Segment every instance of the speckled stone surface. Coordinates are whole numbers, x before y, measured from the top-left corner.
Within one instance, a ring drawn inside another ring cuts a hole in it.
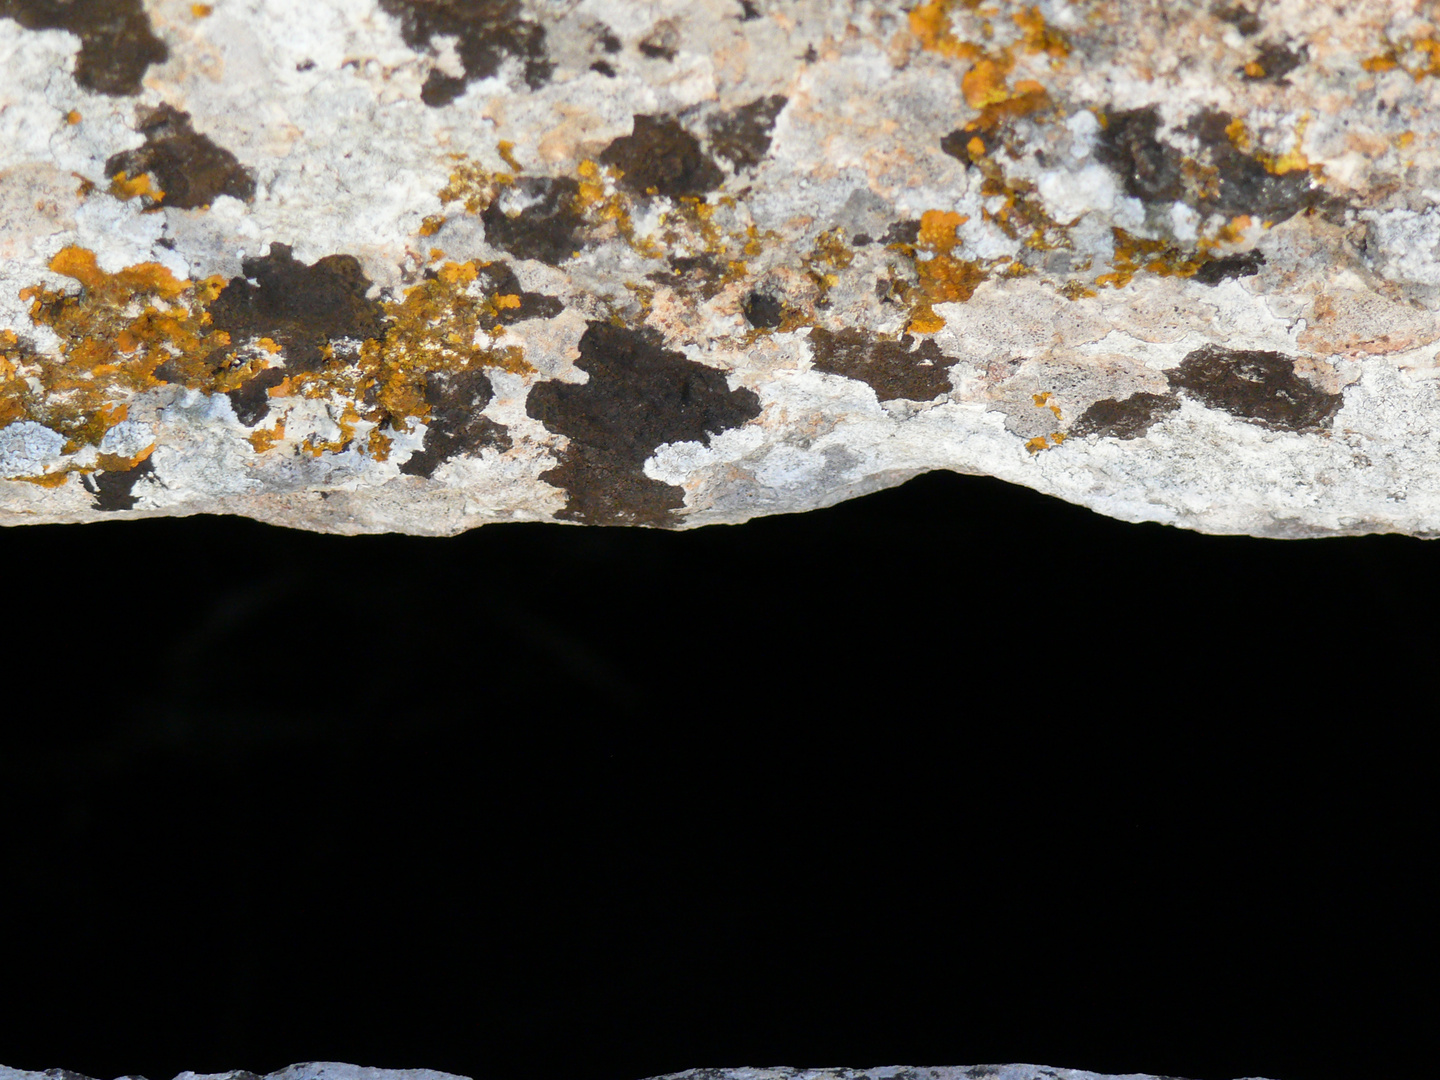
[[[227,512],[314,530],[446,534],[505,519],[685,527],[824,506],[936,468],[990,474],[1126,519],[1280,538],[1383,531],[1440,534],[1440,16],[1419,0],[1095,0],[876,2],[869,0],[212,0],[115,0],[107,5],[0,0],[0,520],[9,524]]]
[[[696,1069],[660,1077],[653,1080],[1176,1080],[1140,1074],[1112,1076],[1077,1070],[1020,1064],[959,1067],[885,1067],[862,1070],[839,1068],[817,1069],[773,1068]],[[392,1070],[361,1067],[337,1063],[308,1063],[290,1066],[261,1078],[254,1073],[239,1070],[215,1074],[181,1073],[174,1080],[468,1080],[463,1077],[427,1070]],[[0,1080],[88,1080],[77,1074],[58,1069],[41,1072],[25,1072],[0,1066]]]

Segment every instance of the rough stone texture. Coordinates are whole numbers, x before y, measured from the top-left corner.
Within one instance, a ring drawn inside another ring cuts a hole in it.
[[[1177,1080],[1140,1074],[1113,1076],[1084,1071],[1019,1064],[960,1067],[885,1067],[862,1070],[839,1068],[815,1069],[773,1068],[692,1069],[652,1080]],[[263,1077],[241,1070],[210,1074],[182,1072],[174,1080],[468,1080],[454,1075],[426,1070],[386,1070],[335,1063],[307,1063],[288,1067]],[[25,1072],[0,1066],[0,1080],[89,1080],[81,1075],[55,1068],[44,1072]]]
[[[448,534],[500,519],[690,526],[826,505],[938,468],[995,475],[1130,520],[1280,537],[1385,531],[1440,535],[1440,21],[1422,0],[1088,0],[879,2],[875,0],[470,0],[246,0],[0,0],[0,522],[21,523],[222,511],[310,529]]]

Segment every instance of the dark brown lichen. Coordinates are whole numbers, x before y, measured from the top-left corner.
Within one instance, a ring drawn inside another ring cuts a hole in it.
[[[139,498],[132,494],[135,484],[144,477],[155,474],[152,461],[148,458],[130,469],[117,471],[102,471],[82,476],[82,486],[95,497],[92,505],[94,509],[107,512],[129,511],[137,504]]]
[[[357,259],[349,255],[329,255],[308,266],[294,259],[287,244],[272,244],[268,255],[242,261],[243,277],[233,277],[208,310],[216,329],[228,333],[235,344],[250,338],[267,337],[283,347],[287,368],[298,371],[317,370],[327,361],[324,347],[340,338],[359,341],[384,337],[384,309],[379,302],[366,297],[371,285]]]
[[[776,329],[782,324],[784,316],[784,305],[781,299],[767,292],[756,290],[748,294],[741,302],[742,313],[751,326],[758,329]]]
[[[493,199],[482,213],[486,241],[516,257],[558,265],[573,256],[580,247],[576,235],[585,222],[578,204],[579,182],[569,177],[521,177],[511,186],[524,208],[511,215],[505,211],[508,195]]]
[[[423,447],[399,467],[403,473],[430,478],[440,464],[458,455],[472,455],[485,448],[510,450],[512,442],[505,427],[480,414],[493,397],[492,383],[483,371],[471,369],[452,373],[431,372],[426,375],[424,396],[429,409]]]
[[[1155,422],[1179,408],[1179,403],[1174,394],[1158,394],[1139,392],[1123,399],[1107,398],[1096,401],[1085,410],[1067,433],[1072,436],[1098,435],[1128,440],[1143,436]]]
[[[1156,106],[1112,113],[1095,149],[1098,159],[1115,171],[1128,194],[1147,203],[1185,202],[1205,214],[1250,215],[1278,224],[1299,212],[1331,201],[1324,190],[1315,184],[1309,168],[1245,152],[1236,144],[1244,126],[1234,116],[1205,108],[1189,121],[1184,130],[1198,142],[1200,148],[1192,158],[1158,137],[1160,117]]]
[[[768,154],[772,139],[772,131],[777,118],[789,100],[781,94],[758,98],[746,105],[717,114],[709,123],[709,143],[714,154],[729,161],[736,171],[758,165]]]
[[[493,76],[507,57],[523,63],[525,83],[534,90],[547,83],[554,68],[546,52],[544,27],[524,17],[522,4],[516,0],[380,0],[381,9],[399,20],[404,39],[411,48],[434,52],[434,38],[452,36],[464,74],[463,79],[433,70],[422,90],[422,101],[436,107],[447,104],[464,91],[464,84]]]
[[[1243,76],[1249,81],[1283,82],[1288,74],[1304,64],[1307,58],[1307,51],[1303,44],[1298,51],[1291,48],[1286,42],[1265,42],[1260,46],[1255,57],[1245,65],[1242,71]]]
[[[149,186],[151,202],[184,209],[206,207],[222,193],[247,202],[254,198],[256,181],[231,152],[217,145],[208,137],[193,130],[189,114],[163,104],[142,113],[138,130],[146,139],[141,147],[114,155],[106,161],[105,171],[109,178],[123,182],[148,174],[155,181]]]
[[[632,134],[614,139],[599,156],[600,163],[619,169],[621,186],[637,194],[655,194],[676,198],[683,196],[699,196],[723,184],[724,174],[704,152],[697,139],[673,118],[635,115]]]
[[[1274,351],[1235,350],[1210,345],[1189,353],[1178,367],[1166,373],[1170,384],[1209,407],[1222,410],[1242,419],[1254,421],[1273,429],[1297,432],[1328,427],[1344,400],[1340,393],[1326,393],[1295,374],[1293,358]]]
[[[256,425],[268,415],[270,406],[269,390],[281,384],[286,376],[279,368],[266,368],[227,395],[240,423],[248,427]]]
[[[1200,265],[1193,276],[1196,281],[1206,285],[1214,286],[1227,279],[1251,276],[1257,274],[1266,261],[1263,253],[1255,250],[1233,254],[1211,260]]]
[[[74,34],[81,40],[74,73],[78,83],[85,88],[111,96],[135,95],[141,91],[141,80],[150,65],[164,62],[168,57],[167,47],[155,34],[141,0],[0,0],[0,18],[8,17],[30,30],[64,30]]]
[[[881,401],[900,400],[929,401],[952,390],[947,368],[953,361],[942,353],[933,340],[927,339],[915,348],[915,339],[907,334],[897,342],[854,327],[834,332],[816,327],[809,334],[814,366],[820,371],[864,382],[874,390]]]
[[[723,372],[685,358],[681,353],[666,348],[660,333],[648,327],[630,328],[592,320],[580,341],[576,365],[591,376],[584,385],[551,381],[535,385],[527,400],[527,414],[570,440],[556,467],[541,475],[544,480],[566,491],[568,501],[558,517],[587,523],[668,526],[676,524],[674,512],[684,506],[683,489],[646,477],[642,466],[661,444],[686,441],[709,442],[711,436],[753,420],[760,412],[759,398],[749,389],[730,390]]]

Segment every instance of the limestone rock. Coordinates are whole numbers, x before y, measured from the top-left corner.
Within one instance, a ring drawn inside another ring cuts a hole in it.
[[[1419,0],[1156,1],[615,0],[253,0],[249,2],[0,0],[0,521],[11,524],[223,511],[320,531],[449,534],[495,520],[538,520],[685,527],[823,506],[935,469],[992,474],[1127,520],[1281,537],[1387,531],[1440,535],[1440,23]]]
[[[817,1069],[769,1068],[694,1069],[653,1079],[658,1080],[1176,1080],[1137,1074],[1110,1076],[1084,1071],[1020,1064],[961,1067],[885,1067],[862,1070],[839,1068]],[[263,1077],[241,1070],[210,1074],[182,1072],[174,1080],[469,1080],[455,1075],[427,1070],[391,1070],[361,1067],[338,1063],[309,1063],[294,1065]],[[25,1072],[0,1066],[0,1080],[88,1080],[76,1074],[58,1068],[42,1072]]]

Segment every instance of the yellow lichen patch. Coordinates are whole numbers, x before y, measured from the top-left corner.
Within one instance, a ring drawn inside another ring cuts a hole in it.
[[[82,119],[81,113],[77,110],[72,109],[66,113],[65,118],[66,123],[71,126],[78,125]]]
[[[1363,60],[1360,66],[1368,72],[1379,73],[1401,68],[1417,81],[1428,76],[1440,76],[1440,39],[1436,39],[1434,30],[1426,27],[1413,37],[1408,37],[1392,43],[1381,53]]]
[[[191,14],[194,18],[199,19],[207,18],[212,14],[214,9],[212,5],[203,3],[193,3],[190,7]]]
[[[433,373],[452,373],[480,368],[496,368],[522,374],[534,371],[517,346],[497,347],[490,338],[499,334],[496,315],[520,307],[522,298],[514,294],[487,294],[475,284],[488,263],[450,263],[440,267],[435,276],[409,289],[402,301],[385,303],[388,324],[383,339],[364,341],[352,362],[332,360],[316,371],[295,373],[269,392],[276,397],[296,395],[333,402],[340,412],[336,422],[341,435],[328,441],[307,438],[300,447],[307,453],[341,452],[353,445],[360,423],[372,425],[364,451],[378,460],[387,459],[391,440],[380,430],[387,425],[398,431],[408,431],[410,419],[427,419],[430,410],[425,397],[427,377]],[[263,452],[283,437],[283,424],[274,435],[250,439],[257,452]]]
[[[973,59],[981,52],[976,46],[957,37],[951,23],[950,10],[958,6],[973,10],[979,6],[979,0],[931,0],[916,6],[909,12],[908,20],[910,29],[925,50],[956,58]]]
[[[1058,420],[1062,419],[1060,408],[1051,401],[1053,395],[1050,391],[1044,393],[1032,395],[1033,404],[1037,407],[1045,407],[1049,408]]]
[[[1069,55],[1070,49],[1069,42],[1063,33],[1048,27],[1042,13],[1037,6],[1031,6],[1011,16],[1024,35],[1023,39],[1026,50],[1032,53],[1042,52],[1048,54],[1057,63]]]
[[[1297,121],[1293,144],[1290,149],[1280,154],[1255,153],[1254,157],[1272,174],[1281,175],[1292,171],[1311,170],[1319,172],[1321,167],[1312,165],[1301,148],[1310,117],[1307,113]]]
[[[1011,95],[1006,79],[1013,66],[1013,61],[1007,56],[1000,59],[986,58],[979,61],[966,72],[961,81],[961,89],[967,103],[974,109],[981,110],[1009,99]]]
[[[149,458],[157,447],[157,443],[151,443],[137,454],[130,456],[115,454],[98,454],[95,467],[100,470],[108,472],[121,472],[133,469]]]
[[[97,445],[109,429],[125,418],[125,400],[134,393],[173,381],[221,392],[236,388],[255,368],[232,357],[219,361],[229,336],[211,329],[204,309],[225,284],[220,277],[198,282],[181,281],[159,263],[143,263],[109,274],[99,267],[93,252],[72,245],[52,258],[50,269],[81,284],[78,294],[36,285],[21,291],[20,297],[31,302],[31,320],[54,331],[60,342],[60,356],[38,354],[28,359],[25,378],[0,385],[0,415],[21,414],[68,436],[68,453],[84,444]],[[157,378],[156,371],[163,363],[167,369],[166,379]],[[28,381],[37,380],[38,392]]]
[[[109,188],[110,194],[120,199],[142,198],[149,208],[157,207],[164,198],[164,191],[155,186],[149,173],[142,173],[132,179],[122,170],[112,178]]]
[[[503,186],[514,184],[513,175],[491,172],[479,164],[461,155],[455,155],[454,159],[456,163],[446,186],[438,194],[443,203],[460,202],[468,213],[481,213],[488,207]],[[423,232],[422,224],[422,235],[431,235]]]
[[[418,231],[420,236],[432,236],[439,232],[443,227],[446,220],[443,215],[430,215],[422,219],[420,227]]]
[[[508,167],[518,173],[523,171],[521,164],[513,155],[514,143],[506,140],[500,140],[496,147],[498,154]]]
[[[1188,252],[1169,241],[1139,238],[1120,227],[1112,227],[1115,249],[1112,265],[1113,271],[1096,277],[1096,284],[1119,289],[1130,283],[1136,273],[1142,270],[1162,276],[1190,277],[1211,258],[1206,252]]]
[[[1062,432],[1056,432],[1047,436],[1041,435],[1027,441],[1024,446],[1032,455],[1044,450],[1061,445],[1068,436]]]
[[[975,261],[956,258],[952,253],[959,241],[955,230],[969,218],[951,211],[928,211],[922,215],[918,242],[932,257],[915,262],[920,298],[911,315],[907,330],[912,333],[936,333],[945,326],[944,320],[933,309],[934,304],[969,301],[976,288],[988,277],[986,271]]]

